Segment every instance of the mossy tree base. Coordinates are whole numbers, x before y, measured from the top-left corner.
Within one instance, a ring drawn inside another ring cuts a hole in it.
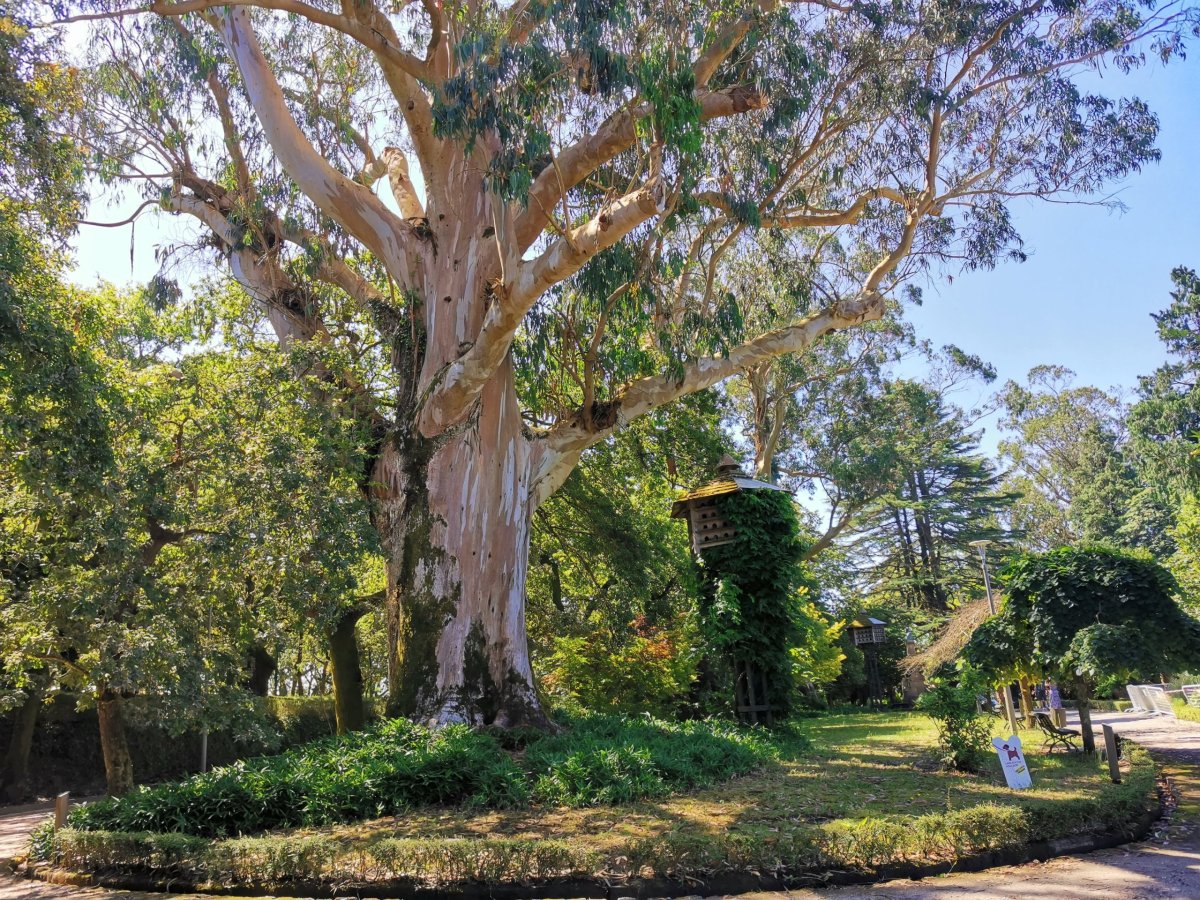
[[[388,713],[435,725],[458,723],[504,727],[551,727],[535,692],[525,626],[526,578],[533,504],[530,492],[539,457],[524,434],[510,367],[484,389],[476,417],[459,432],[431,441],[414,434],[386,445],[376,464],[373,479],[374,518],[388,556],[390,641],[395,649],[389,669],[391,687]]]

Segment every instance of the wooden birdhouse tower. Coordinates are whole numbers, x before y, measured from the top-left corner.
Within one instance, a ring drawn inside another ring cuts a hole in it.
[[[732,542],[736,536],[736,530],[722,517],[720,508],[722,498],[735,493],[752,490],[784,490],[781,487],[746,476],[732,457],[727,454],[721,460],[714,480],[685,494],[673,503],[671,513],[672,518],[687,518],[692,552],[700,557],[706,549]]]

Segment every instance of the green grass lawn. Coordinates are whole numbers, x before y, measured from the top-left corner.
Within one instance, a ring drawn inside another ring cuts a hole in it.
[[[1063,753],[1043,754],[1038,737],[1023,735],[1034,786],[1025,792],[1008,790],[996,759],[983,776],[940,771],[931,761],[938,735],[934,722],[922,714],[882,712],[834,716],[803,721],[795,728],[812,742],[811,747],[790,754],[785,739],[780,762],[713,788],[658,801],[582,809],[538,807],[473,814],[447,810],[417,810],[402,817],[332,829],[335,835],[360,837],[383,834],[406,837],[503,835],[517,837],[566,837],[602,848],[618,847],[630,841],[681,830],[712,834],[728,830],[753,835],[771,835],[800,826],[871,817],[914,816],[987,804],[1026,806],[1091,798],[1110,784],[1098,761]],[[1003,723],[997,720],[997,736]]]
[[[508,881],[553,876],[621,878],[638,875],[701,877],[716,871],[817,872],[843,868],[870,871],[888,863],[945,861],[970,853],[1080,832],[1124,827],[1154,803],[1155,770],[1145,752],[1133,750],[1124,785],[1112,785],[1098,760],[1062,753],[1044,754],[1038,736],[1026,735],[1026,750],[1034,785],[1029,791],[1008,790],[995,759],[982,775],[942,772],[933,762],[938,737],[934,723],[922,714],[889,712],[831,716],[801,721],[775,739],[779,758],[717,786],[619,805],[570,807],[540,802],[508,809],[412,808],[397,816],[323,828],[274,832],[267,836],[213,841],[181,835],[138,835],[67,831],[58,840],[57,858],[66,866],[94,871],[150,871],[227,885],[247,882],[408,880],[437,885],[461,880]]]

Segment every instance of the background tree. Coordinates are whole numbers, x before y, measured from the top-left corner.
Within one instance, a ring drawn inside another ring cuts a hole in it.
[[[5,216],[36,240],[60,244],[71,232],[82,203],[82,161],[76,144],[64,135],[65,120],[79,110],[83,102],[82,82],[77,70],[54,59],[53,42],[45,32],[39,34],[31,28],[43,6],[26,0],[3,0],[0,4],[0,202]]]
[[[605,4],[587,9],[547,4],[409,4],[394,11],[371,0],[343,6],[268,3],[162,2],[132,14],[105,0],[86,0],[82,16],[102,21],[91,39],[100,103],[86,136],[99,170],[146,191],[146,204],[196,218],[212,248],[269,314],[280,340],[338,348],[348,365],[328,369],[349,411],[371,431],[373,517],[388,563],[393,711],[439,722],[542,723],[528,655],[524,601],[532,512],[561,485],[585,451],[637,417],[773,357],[808,349],[824,335],[882,317],[890,277],[906,259],[989,261],[1020,249],[1004,203],[1012,196],[1084,195],[1154,159],[1155,120],[1142,103],[1084,94],[1071,78],[1100,61],[1136,66],[1147,42],[1166,58],[1178,50],[1188,13],[1105,0],[1080,3],[1069,17],[1044,4],[908,2],[880,9],[799,2],[740,5],[716,17],[705,4]],[[722,256],[736,247],[753,253],[758,231],[835,232],[865,275],[853,293],[814,303],[778,329],[754,334],[741,327],[739,297],[726,289]],[[528,408],[517,394],[512,346],[526,333],[539,381],[558,391]],[[385,203],[370,186],[386,174],[394,197]],[[358,374],[372,359],[384,364],[373,380]]]
[[[1096,545],[1058,549],[1042,554],[1022,554],[1012,559],[999,573],[1006,600],[1001,612],[978,628],[963,653],[966,661],[988,673],[1004,673],[1020,663],[1032,666],[1061,684],[1071,686],[1078,701],[1085,751],[1095,752],[1088,702],[1099,678],[1143,679],[1165,671],[1184,671],[1200,662],[1200,622],[1186,614],[1178,604],[1176,583],[1169,573],[1146,553],[1118,550]]]
[[[1006,415],[1000,425],[1015,436],[999,442],[1001,456],[1013,469],[1005,486],[1022,496],[1010,512],[1014,529],[1020,530],[1031,547],[1042,550],[1074,542],[1104,540],[1124,543],[1125,515],[1138,489],[1137,478],[1124,452],[1126,437],[1123,404],[1115,397],[1091,386],[1072,386],[1074,373],[1060,366],[1037,366],[1028,374],[1028,387],[1009,381],[999,395]]]
[[[312,617],[353,590],[353,565],[370,547],[365,509],[353,486],[361,458],[352,426],[334,443],[336,423],[310,421],[328,408],[304,403],[304,386],[294,378],[293,362],[271,347],[179,354],[197,336],[190,326],[190,309],[156,306],[154,296],[65,291],[69,303],[48,309],[50,323],[74,339],[66,345],[41,343],[39,349],[86,355],[96,378],[98,449],[104,464],[88,483],[57,477],[53,466],[30,468],[30,450],[51,454],[62,447],[51,438],[5,458],[2,520],[8,549],[34,577],[5,580],[5,661],[17,678],[25,667],[44,668],[96,706],[110,793],[123,793],[132,786],[134,774],[125,734],[125,701],[131,696],[152,696],[157,720],[173,729],[220,724],[238,712],[247,654],[263,619],[300,606]],[[71,364],[68,359],[48,359],[48,377]],[[43,401],[29,405],[36,415],[54,411]]]
[[[1183,497],[1195,491],[1198,462],[1195,454],[1195,435],[1200,429],[1200,385],[1196,376],[1200,371],[1200,279],[1194,270],[1181,266],[1172,271],[1172,302],[1167,308],[1153,315],[1159,337],[1173,360],[1140,380],[1140,400],[1129,410],[1130,452],[1142,480],[1153,492],[1157,501],[1170,508],[1177,508]]]
[[[721,428],[722,399],[714,392],[703,392],[647,416],[590,450],[562,487],[534,515],[528,588],[530,638],[536,672],[549,693],[588,708],[677,711],[687,700],[695,670],[698,644],[695,619],[698,582],[684,527],[670,516],[671,505],[680,492],[710,479],[722,454],[732,447]]]
[[[1000,477],[988,459],[978,453],[978,433],[970,432],[965,413],[946,402],[938,392],[918,383],[902,381],[890,384],[880,404],[887,416],[874,420],[875,427],[888,435],[896,478],[895,488],[864,511],[847,547],[854,558],[862,593],[875,602],[890,595],[905,605],[945,614],[954,596],[979,584],[978,563],[969,544],[977,540],[997,540],[1005,535],[996,518],[1014,499],[1000,488]]]

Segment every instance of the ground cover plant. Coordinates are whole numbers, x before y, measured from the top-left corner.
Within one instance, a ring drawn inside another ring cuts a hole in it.
[[[721,871],[775,872],[786,875],[835,869],[871,871],[890,863],[950,861],[969,853],[1082,832],[1124,828],[1155,804],[1155,768],[1145,753],[1132,748],[1122,785],[1112,785],[1094,758],[1042,753],[1031,740],[1028,756],[1035,787],[1022,793],[1006,789],[997,765],[977,776],[946,770],[937,763],[937,725],[923,714],[856,714],[811,719],[774,740],[779,763],[699,791],[611,806],[553,806],[542,804],[484,810],[419,808],[397,817],[313,831],[213,841],[183,835],[69,830],[43,835],[40,858],[87,871],[132,872],[221,884],[346,883],[391,880],[441,884],[463,881],[497,882],[571,876],[615,878],[654,875],[697,879]]]
[[[714,721],[670,722],[656,719],[596,715],[568,719],[566,729],[552,736],[538,731],[490,733],[459,725],[433,730],[405,720],[387,720],[365,731],[323,739],[281,754],[243,761],[177,782],[141,788],[120,799],[107,799],[75,809],[70,822],[75,829],[94,831],[179,833],[203,837],[242,835],[280,828],[329,825],[396,814],[414,807],[435,805],[472,809],[521,807],[533,801],[571,807],[630,802],[712,784],[755,769],[776,756],[774,741],[763,732]]]

